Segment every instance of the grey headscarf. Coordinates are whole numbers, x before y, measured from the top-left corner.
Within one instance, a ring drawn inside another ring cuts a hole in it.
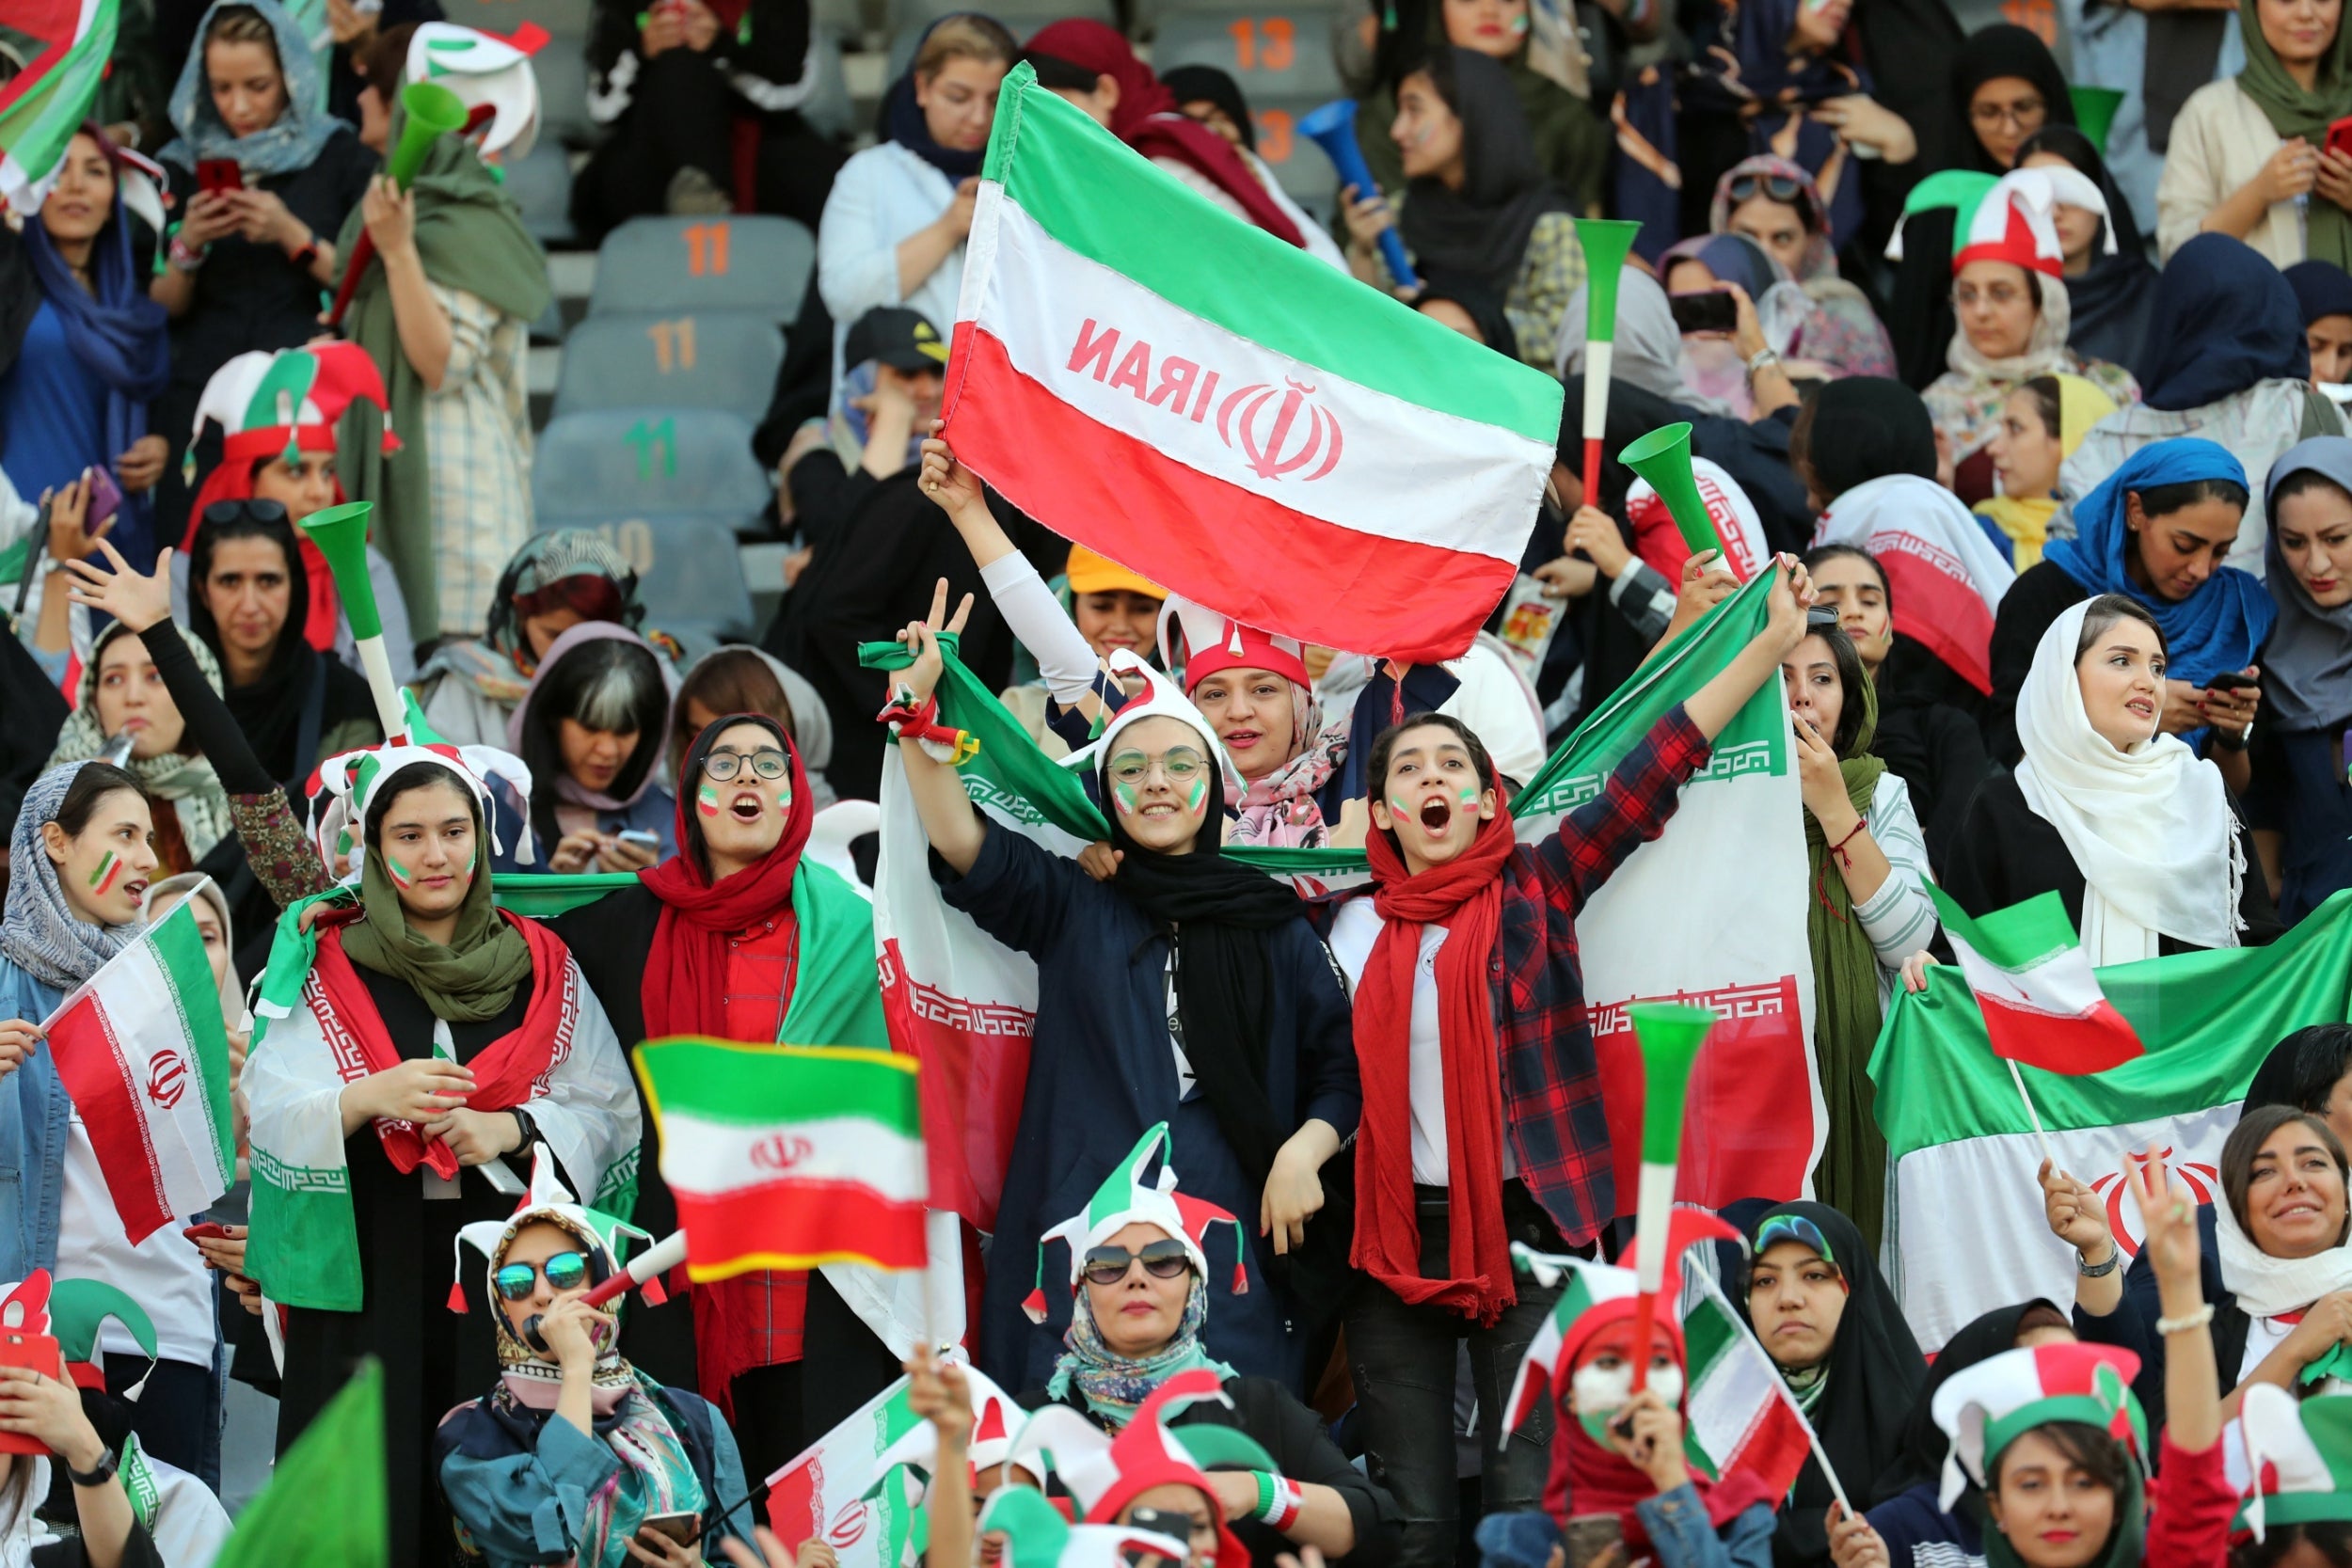
[[[0,927],[0,954],[46,987],[67,991],[81,984],[138,934],[139,923],[103,927],[82,919],[68,902],[40,830],[56,818],[73,778],[88,762],[76,762],[45,772],[28,788],[12,837],[10,879]]]
[[[191,170],[202,159],[235,159],[248,177],[260,178],[294,172],[310,166],[334,131],[347,127],[323,109],[317,59],[299,24],[274,0],[215,0],[205,13],[168,103],[168,119],[180,135],[161,150],[161,159]],[[205,72],[206,40],[215,16],[226,7],[240,7],[258,12],[271,26],[287,95],[287,106],[275,123],[242,138],[232,136],[213,103]]]
[[[2352,496],[2352,437],[2320,436],[2301,441],[2280,456],[2270,469],[2265,490],[2268,527],[2265,544],[2265,582],[2279,609],[2279,618],[2261,655],[2264,703],[2280,724],[2291,729],[2324,729],[2352,717],[2352,605],[2321,608],[2284,562],[2278,535],[2278,497],[2280,484],[2295,473],[2311,470]]]
[[[1630,264],[1621,272],[1610,375],[1677,404],[1709,413],[1728,413],[1728,408],[1718,401],[1702,395],[1685,383],[1680,371],[1683,341],[1662,284]],[[1562,378],[1583,373],[1588,285],[1580,284],[1568,300],[1556,353],[1557,372]]]

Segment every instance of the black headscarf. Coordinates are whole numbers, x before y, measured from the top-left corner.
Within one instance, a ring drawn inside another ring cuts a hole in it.
[[[2103,240],[2095,245],[2089,273],[2064,279],[2072,310],[2068,345],[2082,358],[2113,362],[2137,372],[2142,364],[2148,324],[2158,277],[2126,200],[2090,140],[2074,126],[2046,125],[2019,147],[2020,164],[2038,150],[2057,154],[2098,185],[2107,208],[2106,229],[2115,236],[2116,251],[2108,255]]]
[[[1462,122],[1465,181],[1458,192],[1433,176],[1409,181],[1399,226],[1418,269],[1441,268],[1506,293],[1521,268],[1535,222],[1547,213],[1574,211],[1570,198],[1546,179],[1508,71],[1500,62],[1467,49],[1446,48],[1434,51],[1424,67],[1439,93]]]
[[[317,759],[297,754],[305,710],[315,683],[325,682],[318,733],[324,734],[349,717],[374,718],[374,705],[362,677],[310,647],[303,634],[308,610],[308,581],[293,526],[281,505],[264,499],[217,503],[245,509],[232,538],[265,538],[278,546],[286,564],[289,586],[289,610],[269,662],[258,679],[244,685],[225,684],[224,699],[258,760],[273,780],[295,784],[307,776]],[[225,676],[229,667],[218,628],[201,591],[225,528],[207,517],[199,522],[190,549],[188,578],[188,625],[220,662]]]
[[[1841,1212],[1825,1205],[1801,1201],[1773,1205],[1746,1228],[1750,1244],[1774,1215],[1804,1217],[1820,1230],[1848,1285],[1848,1298],[1828,1355],[1826,1378],[1809,1418],[1850,1499],[1875,1497],[1879,1474],[1899,1461],[1899,1444],[1927,1375],[1925,1358],[1855,1225]],[[1777,1520],[1773,1558],[1779,1568],[1813,1568],[1830,1563],[1824,1515],[1835,1496],[1818,1460],[1809,1458]],[[1744,1281],[1737,1303],[1743,1317],[1749,1313]]]
[[[1932,419],[1920,396],[1897,381],[1876,377],[1847,377],[1829,383],[1815,395],[1805,455],[1820,494],[1832,499],[1870,480],[1901,473],[1933,479],[1937,467]]]
[[[2064,1318],[2067,1314],[2054,1304],[2040,1298],[1993,1310],[1960,1327],[1941,1349],[1920,1390],[1901,1439],[1899,1457],[1879,1477],[1871,1506],[1885,1502],[1919,1484],[1939,1484],[1951,1441],[1933,1418],[1932,1406],[1935,1394],[1948,1379],[1999,1354],[2016,1348],[2022,1322],[2027,1312],[2041,1307]]]
[[[2004,23],[1984,27],[1969,37],[1954,64],[1954,107],[1962,124],[1959,141],[1966,166],[1995,174],[2007,173],[1976,135],[1969,105],[1977,90],[1986,82],[2004,77],[2021,78],[2031,83],[2046,101],[2044,126],[2076,124],[2068,85],[2046,43],[2025,26]]]
[[[1226,1138],[1253,1186],[1262,1186],[1284,1137],[1267,1096],[1267,1043],[1272,1022],[1272,973],[1263,934],[1303,917],[1305,907],[1286,884],[1222,855],[1225,789],[1212,743],[1204,815],[1190,853],[1174,855],[1146,849],[1131,839],[1117,810],[1105,811],[1111,846],[1124,856],[1110,885],[1149,919],[1174,933],[1177,1006],[1185,1055]],[[1105,773],[1111,750],[1106,746],[1097,774],[1098,799],[1107,803],[1114,796]]]
[[[2162,271],[2152,305],[2147,371],[2141,378],[2143,403],[2154,409],[2178,412],[2202,407],[2248,389],[2264,379],[2309,380],[2310,363],[2300,309],[2294,292],[2277,267],[2238,239],[2217,233],[2201,233],[2184,244]]]
[[[1184,65],[1161,73],[1161,82],[1174,97],[1180,107],[1196,102],[1208,101],[1227,116],[1239,131],[1244,146],[1254,151],[1256,148],[1254,125],[1240,87],[1227,71],[1209,65]]]
[[[1417,306],[1432,299],[1443,299],[1459,307],[1473,321],[1486,347],[1517,358],[1517,338],[1505,312],[1503,293],[1479,281],[1443,269],[1433,269],[1422,272],[1423,291],[1415,302]]]
[[[2352,315],[2352,274],[2331,262],[2313,260],[2299,262],[2283,270],[2283,275],[2296,298],[2303,324],[2307,328],[2323,317],[2339,314]]]
[[[2241,1108],[2242,1116],[2268,1104],[2289,1105],[2315,1113],[2323,1110],[2334,1086],[2352,1066],[2352,1027],[2341,1024],[2322,1024],[2297,1029],[2282,1038],[2267,1055],[2251,1081]]]

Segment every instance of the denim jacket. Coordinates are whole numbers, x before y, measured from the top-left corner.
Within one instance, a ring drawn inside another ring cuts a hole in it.
[[[64,1157],[68,1143],[72,1105],[45,1044],[0,1081],[0,1280],[23,1278],[34,1269],[55,1267],[60,1231]],[[62,1001],[64,993],[47,987],[5,958],[0,958],[0,1020],[20,1019],[38,1024]]]

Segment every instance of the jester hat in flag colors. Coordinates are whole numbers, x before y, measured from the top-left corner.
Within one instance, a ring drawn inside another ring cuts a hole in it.
[[[412,764],[426,763],[445,769],[479,800],[493,853],[504,853],[497,833],[492,780],[498,780],[521,821],[515,859],[523,866],[533,863],[533,841],[529,818],[530,769],[517,756],[485,745],[451,746],[433,732],[425,721],[412,691],[403,688],[401,694],[406,717],[405,732],[381,745],[340,753],[320,764],[306,789],[317,811],[314,842],[324,863],[341,881],[357,882],[363,856],[362,828],[380,784]]]
[[[1096,739],[1060,760],[1060,766],[1074,772],[1093,773],[1112,752],[1113,745],[1125,729],[1143,720],[1155,717],[1173,718],[1192,729],[1200,737],[1207,754],[1222,770],[1228,801],[1239,800],[1243,785],[1237,767],[1206,718],[1173,680],[1128,649],[1117,649],[1106,659],[1110,674],[1123,686],[1139,679],[1144,689],[1115,710]]]
[[[1618,1265],[1592,1263],[1573,1257],[1541,1253],[1515,1242],[1511,1249],[1515,1263],[1546,1288],[1566,1284],[1523,1357],[1506,1404],[1505,1432],[1513,1432],[1565,1385],[1564,1375],[1583,1345],[1605,1326],[1634,1318],[1639,1286],[1635,1249],[1629,1245]],[[1656,1324],[1667,1331],[1682,1358],[1682,1334],[1667,1305],[1681,1300],[1681,1258],[1686,1247],[1699,1241],[1740,1241],[1740,1231],[1712,1213],[1695,1207],[1677,1206],[1668,1223],[1668,1254]]]
[[[479,150],[485,158],[501,154],[518,161],[532,150],[539,130],[540,102],[532,58],[549,40],[545,30],[529,22],[506,38],[451,23],[436,21],[418,24],[405,61],[405,77],[409,82],[432,81],[451,90],[469,110],[487,109],[487,126],[480,133]]]
[[[2352,1395],[2323,1395],[2300,1401],[2286,1390],[2266,1383],[2247,1384],[2238,1420],[2250,1488],[2233,1528],[2250,1531],[2257,1542],[2265,1540],[2267,1526],[2352,1520]]]
[[[472,1245],[485,1259],[485,1286],[486,1298],[496,1301],[495,1277],[498,1257],[515,1235],[531,1223],[545,1221],[564,1229],[589,1248],[591,1258],[590,1283],[602,1283],[622,1264],[623,1239],[650,1242],[651,1234],[615,1216],[581,1205],[563,1184],[545,1143],[534,1144],[532,1180],[515,1212],[505,1221],[477,1221],[461,1227],[453,1239],[455,1275],[448,1301],[450,1310],[462,1313],[468,1309],[462,1284],[463,1248]],[[639,1287],[648,1305],[659,1305],[667,1297],[658,1277]]]
[[[190,549],[206,508],[217,501],[250,497],[250,472],[257,462],[282,455],[291,466],[302,452],[334,453],[339,421],[355,401],[381,410],[384,452],[398,451],[400,443],[390,425],[388,395],[374,359],[356,343],[338,341],[275,352],[254,351],[231,356],[204,385],[187,445],[186,477],[192,483],[196,451],[207,421],[219,425],[224,435],[221,461],[209,473],[194,499],[181,548]]]
[[[2129,1386],[2140,1369],[2140,1358],[2126,1349],[2086,1343],[2062,1343],[2018,1349],[1999,1354],[1953,1376],[1937,1391],[1931,1409],[1934,1421],[1953,1442],[1943,1474],[1939,1506],[1948,1512],[1970,1481],[1986,1490],[1986,1474],[2011,1442],[2034,1427],[2059,1420],[2088,1424],[2124,1443],[2145,1469],[2148,1433],[2143,1414]]]
[[[1070,1256],[1070,1287],[1073,1297],[1079,1287],[1087,1253],[1129,1224],[1151,1223],[1182,1243],[1194,1272],[1205,1282],[1210,1274],[1204,1249],[1207,1227],[1220,1223],[1232,1228],[1236,1251],[1232,1293],[1247,1293],[1247,1243],[1236,1217],[1227,1211],[1179,1193],[1168,1125],[1163,1121],[1147,1130],[1126,1158],[1108,1175],[1085,1210],[1044,1233],[1040,1240],[1036,1288],[1023,1306],[1032,1322],[1043,1323],[1048,1314],[1043,1288],[1046,1245],[1057,1240],[1066,1243]],[[1142,1172],[1159,1156],[1159,1175],[1148,1183]]]
[[[1022,1463],[1026,1455],[1049,1451],[1055,1474],[1074,1499],[1086,1525],[1109,1525],[1143,1493],[1163,1485],[1185,1485],[1207,1495],[1218,1518],[1221,1563],[1247,1563],[1248,1553],[1232,1535],[1205,1473],[1212,1468],[1237,1468],[1279,1475],[1279,1467],[1260,1444],[1238,1429],[1210,1422],[1175,1429],[1167,1423],[1193,1404],[1206,1401],[1232,1407],[1216,1370],[1194,1367],[1164,1380],[1114,1438],[1073,1406],[1048,1403],[1032,1414],[1013,1444],[1007,1463]]]
[[[57,1278],[51,1286],[48,1307],[52,1335],[58,1340],[69,1375],[76,1386],[103,1393],[107,1385],[100,1357],[99,1337],[103,1322],[111,1317],[129,1332],[148,1359],[151,1373],[159,1354],[157,1335],[149,1313],[132,1297],[117,1287],[101,1280]],[[121,1396],[127,1400],[136,1400],[146,1382],[145,1374]]]
[[[1955,211],[1953,274],[1973,261],[2004,261],[2056,279],[2063,275],[2064,256],[2052,216],[2057,204],[2079,207],[2107,216],[2106,203],[2096,182],[2071,167],[2040,167],[2015,170],[1997,179],[1976,171],[1947,170],[1921,182],[1905,200],[1903,219],[1924,211],[1947,207]],[[1900,224],[1886,251],[1891,259],[1903,257]],[[2114,254],[2118,246],[2112,224],[2106,225],[2106,252]]]
[[[1168,1561],[1181,1563],[1189,1556],[1189,1543],[1155,1532],[1105,1525],[1071,1525],[1041,1492],[1025,1486],[1000,1486],[979,1516],[977,1527],[982,1534],[998,1533],[1004,1537],[1006,1568],[1129,1568],[1131,1551],[1155,1555]]]
[[[1158,620],[1158,646],[1166,668],[1183,668],[1184,690],[1188,693],[1209,676],[1235,668],[1269,670],[1304,688],[1314,684],[1306,667],[1303,643],[1297,639],[1263,631],[1172,593],[1163,600]],[[1182,631],[1184,646],[1183,660],[1176,659],[1170,630]]]

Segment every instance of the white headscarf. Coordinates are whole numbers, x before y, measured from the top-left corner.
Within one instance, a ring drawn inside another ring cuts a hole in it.
[[[2173,736],[2163,734],[2121,752],[2091,728],[2074,665],[2089,600],[2063,611],[2042,637],[2017,705],[2016,721],[2024,753],[2014,776],[2028,807],[2055,827],[2085,879],[2081,942],[2094,966],[2158,957],[2160,935],[2208,948],[2238,946],[2238,896],[2244,868],[2236,828],[2219,771]]]
[[[2310,1257],[2290,1259],[2265,1254],[2239,1225],[2228,1201],[2214,1204],[2218,1258],[2223,1282],[2240,1308],[2252,1318],[2266,1319],[2302,1311],[2327,1294],[2352,1287],[2352,1244],[2340,1243]]]

